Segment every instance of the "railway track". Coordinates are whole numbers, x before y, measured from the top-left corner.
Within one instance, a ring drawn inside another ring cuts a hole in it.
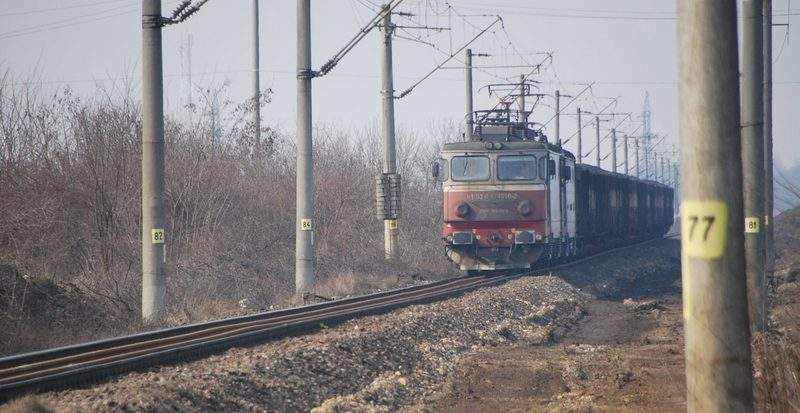
[[[115,375],[151,366],[195,359],[236,346],[250,345],[274,339],[316,330],[324,326],[361,316],[383,313],[405,306],[430,302],[458,295],[484,287],[497,285],[533,272],[552,270],[580,263],[622,249],[629,248],[660,239],[660,238],[601,252],[575,261],[499,276],[478,275],[461,277],[412,287],[300,307],[171,328],[150,332],[0,358],[0,402],[25,393],[57,389],[94,382]]]

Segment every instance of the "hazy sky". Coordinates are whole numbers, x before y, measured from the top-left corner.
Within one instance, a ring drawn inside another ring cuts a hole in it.
[[[578,94],[589,81],[597,83],[563,111],[573,114],[578,105],[590,111],[609,102],[603,97],[619,97],[616,113],[633,112],[637,121],[646,90],[651,94],[654,133],[666,134],[670,145],[678,140],[677,45],[675,2],[663,0],[628,0],[610,1],[566,0],[557,2],[538,0],[450,0],[451,9],[444,0],[408,0],[398,9],[415,14],[413,21],[396,19],[398,24],[450,27],[451,31],[409,29],[400,36],[420,36],[446,53],[457,50],[493,19],[480,14],[502,14],[506,31],[498,25],[471,46],[477,52],[491,53],[492,57],[476,59],[475,65],[495,66],[475,73],[475,88],[528,72],[524,67],[497,68],[538,62],[545,57],[536,52],[553,51],[554,58],[537,77],[544,93]],[[91,94],[98,83],[108,87],[130,76],[137,88],[140,80],[140,0],[0,0],[0,67],[10,69],[19,80],[35,72],[52,87],[68,84],[80,94]],[[210,0],[198,14],[182,24],[164,28],[164,66],[167,109],[176,112],[188,99],[187,37],[192,35],[191,60],[192,83],[201,88],[228,82],[227,97],[240,102],[251,93],[251,0]],[[373,31],[327,77],[314,80],[314,120],[355,128],[378,119],[380,111],[380,88],[379,33]],[[273,103],[263,110],[264,122],[292,131],[295,117],[295,0],[260,0],[262,87],[274,89]],[[800,45],[798,7],[787,12],[786,0],[774,2],[774,23],[791,23],[787,40],[785,27],[774,27],[774,129],[777,161],[785,165],[800,162]],[[403,128],[425,131],[430,122],[463,118],[465,96],[462,70],[441,70],[396,104],[397,124]],[[373,14],[371,0],[312,0],[312,57],[316,68],[330,58]],[[398,38],[395,42],[395,88],[401,92],[443,60],[444,56],[427,45]],[[545,121],[552,116],[552,99],[546,99],[535,114],[536,121]],[[562,136],[572,135],[576,123],[574,115],[562,119]],[[492,104],[484,90],[476,94],[476,110]],[[163,1],[165,15],[178,1]],[[633,131],[638,124],[622,123],[620,130]],[[585,128],[584,137],[593,137],[593,128]],[[446,67],[458,67],[460,63],[454,60]]]

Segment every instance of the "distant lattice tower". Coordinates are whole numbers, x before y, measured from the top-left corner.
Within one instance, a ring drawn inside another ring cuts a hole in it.
[[[646,90],[642,113],[643,129],[642,141],[644,154],[644,161],[645,165],[644,169],[645,179],[649,179],[650,175],[650,163],[651,157],[650,152],[652,141],[652,128],[651,130],[652,118],[651,109],[648,90],[647,92]]]
[[[651,137],[651,107],[649,97],[649,93],[650,92],[646,91],[645,96],[643,107],[642,117],[643,121],[643,133],[645,138],[649,140]]]

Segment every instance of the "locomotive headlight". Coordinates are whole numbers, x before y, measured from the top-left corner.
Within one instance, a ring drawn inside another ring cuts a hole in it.
[[[536,242],[538,238],[538,234],[534,231],[520,230],[522,231],[514,231],[514,240],[515,244],[532,244]]]
[[[517,210],[521,215],[526,216],[530,215],[533,211],[533,207],[532,203],[528,200],[523,200],[519,204],[518,203]]]
[[[471,209],[469,205],[465,202],[461,202],[456,208],[456,215],[459,217],[464,218],[469,214]]]

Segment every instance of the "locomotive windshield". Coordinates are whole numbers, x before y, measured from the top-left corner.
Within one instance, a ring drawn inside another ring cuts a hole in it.
[[[539,179],[537,158],[530,155],[516,155],[514,156],[500,156],[497,160],[497,175],[500,180],[532,180]]]
[[[458,181],[479,181],[488,180],[490,176],[489,158],[485,156],[457,156],[452,159],[451,164],[451,175],[453,180]]]

